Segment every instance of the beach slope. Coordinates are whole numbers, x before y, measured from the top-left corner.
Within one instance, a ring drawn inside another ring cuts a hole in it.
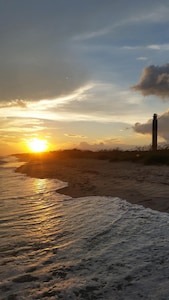
[[[58,158],[56,157],[51,159],[46,159],[40,158],[31,160],[20,167],[15,171],[20,172],[32,177],[39,178],[56,178],[69,184],[59,192],[72,197],[95,196],[108,196],[119,197],[126,200],[131,203],[142,205],[149,208],[164,212],[169,212],[169,166],[147,166],[139,163],[125,162],[110,162],[106,160],[79,158]]]

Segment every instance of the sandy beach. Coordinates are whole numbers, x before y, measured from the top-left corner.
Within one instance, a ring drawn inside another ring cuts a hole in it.
[[[24,173],[29,176],[37,178],[56,178],[68,183],[68,186],[59,191],[59,192],[72,197],[95,196],[110,196],[119,197],[131,203],[143,205],[145,207],[164,212],[169,212],[169,166],[147,166],[142,164],[127,162],[110,162],[105,160],[72,158],[60,159],[56,158],[52,160],[42,160],[44,159],[34,160],[23,165],[16,170],[18,172]]]

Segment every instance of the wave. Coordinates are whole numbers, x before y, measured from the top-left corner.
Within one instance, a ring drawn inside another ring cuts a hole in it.
[[[36,198],[22,202],[18,201],[15,208],[14,220],[9,218],[7,232],[5,222],[1,228],[2,240],[0,251],[2,258],[1,262],[0,287],[4,299],[37,299],[116,299],[120,300],[145,299],[168,299],[169,289],[168,285],[169,267],[169,252],[168,248],[169,234],[168,228],[169,222],[169,215],[128,203],[122,199],[110,197],[100,197],[66,198],[62,195],[58,202],[56,196],[44,198],[39,202]]]
[[[74,198],[56,193],[57,189],[63,187],[66,183],[55,180],[29,178],[24,175],[12,172],[16,163],[9,161],[5,168],[0,170],[1,189],[0,200],[0,234],[1,238],[0,251],[1,258],[0,279],[0,293],[3,299],[29,300],[42,299],[89,299],[118,300],[151,299],[155,300],[168,299],[169,291],[168,283],[169,273],[169,252],[168,248],[169,236],[168,226],[169,222],[169,215],[148,209],[138,205],[133,205],[119,198],[98,196],[92,197]]]

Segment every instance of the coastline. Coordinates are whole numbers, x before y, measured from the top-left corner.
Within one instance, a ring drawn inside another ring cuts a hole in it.
[[[118,197],[127,201],[133,204],[138,204],[156,210],[169,213],[169,166],[160,165],[156,166],[147,166],[142,164],[129,162],[110,162],[106,160],[78,158],[63,158],[65,159],[55,158],[51,160],[41,159],[35,159],[28,162],[17,168],[16,172],[24,173],[28,176],[36,178],[46,178],[57,179],[68,183],[68,186],[59,190],[58,192],[75,198],[89,196],[107,196]]]

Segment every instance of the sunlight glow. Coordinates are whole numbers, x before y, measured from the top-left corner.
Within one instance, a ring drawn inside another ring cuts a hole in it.
[[[47,141],[42,139],[35,138],[27,142],[27,144],[31,152],[43,152],[47,150],[48,148],[48,143]]]

